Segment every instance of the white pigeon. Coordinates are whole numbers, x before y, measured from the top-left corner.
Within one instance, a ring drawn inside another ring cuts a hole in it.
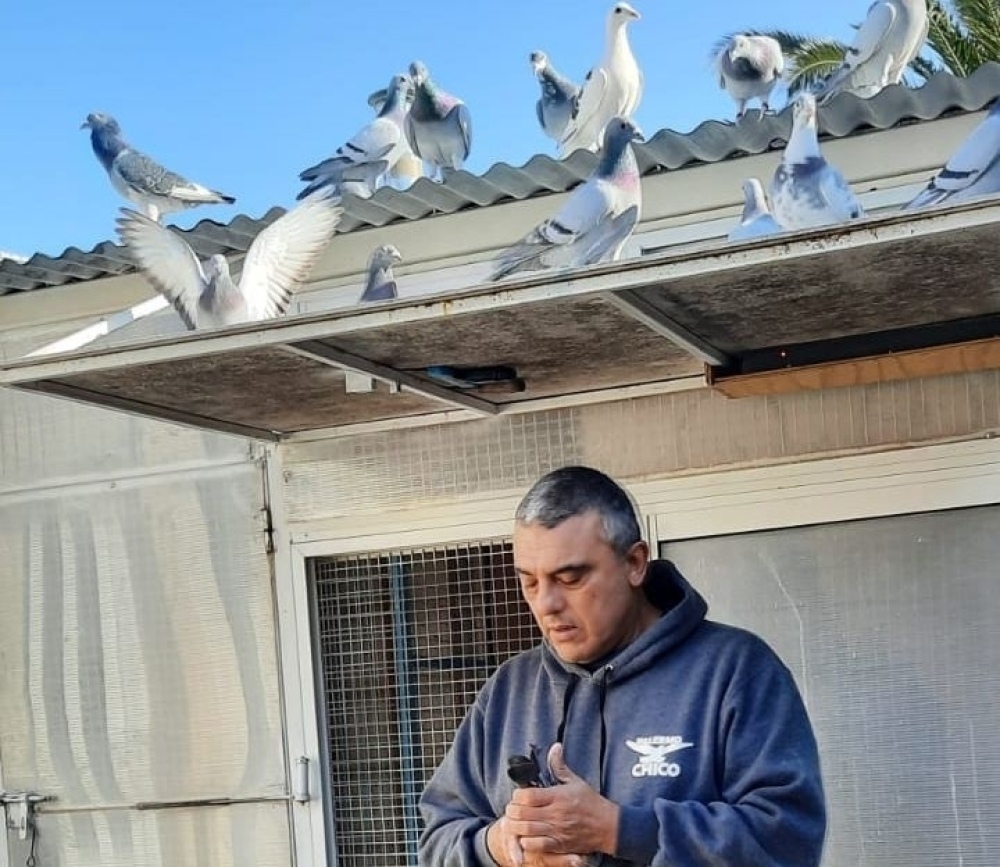
[[[607,18],[605,53],[600,63],[589,71],[577,97],[573,112],[560,142],[560,153],[564,157],[581,148],[594,151],[599,149],[603,132],[610,120],[616,117],[631,119],[640,102],[643,88],[643,78],[628,41],[627,26],[631,21],[641,19],[639,13],[627,3],[621,1],[613,7]]]
[[[305,280],[332,238],[343,212],[327,189],[304,200],[258,234],[246,254],[239,284],[232,279],[227,258],[219,253],[201,261],[181,235],[132,210],[123,207],[118,221],[118,233],[139,268],[155,289],[171,302],[189,330],[220,327],[276,317],[286,312],[293,290]]]
[[[973,130],[927,187],[904,207],[909,209],[944,203],[953,204],[975,198],[1000,192],[1000,99],[994,103],[985,119]]]
[[[613,118],[607,126],[600,162],[590,178],[574,189],[557,213],[536,227],[518,242],[498,255],[490,279],[495,280],[520,271],[575,267],[618,259],[638,220],[641,208],[641,181],[631,142],[642,138],[634,123],[624,118]]]
[[[386,98],[379,111],[378,116],[363,127],[350,139],[338,148],[333,156],[302,171],[298,177],[309,185],[297,196],[302,199],[325,186],[332,186],[337,194],[349,192],[364,198],[370,197],[383,181],[385,175],[409,150],[403,127],[407,114],[411,84],[407,76],[397,75],[390,80]]]
[[[766,35],[746,34],[736,34],[726,41],[716,55],[715,64],[720,86],[738,103],[737,120],[743,117],[746,111],[747,102],[752,99],[760,99],[762,113],[770,110],[769,99],[784,70],[784,59],[781,47],[777,40]]]
[[[730,231],[727,236],[729,241],[744,240],[772,235],[783,231],[781,227],[770,212],[762,184],[757,178],[749,178],[744,180],[742,185],[745,201],[743,212],[739,224]]]
[[[791,230],[839,223],[864,216],[862,208],[841,173],[827,162],[820,152],[817,130],[817,107],[815,98],[809,92],[799,92],[793,104],[793,129],[779,165],[774,173],[770,193],[773,216],[781,226]]]
[[[858,29],[840,67],[827,78],[815,94],[822,104],[840,92],[848,92],[863,98],[870,98],[887,86],[900,83],[907,67],[923,48],[928,33],[929,21],[926,0],[879,0],[870,6],[866,19]]]

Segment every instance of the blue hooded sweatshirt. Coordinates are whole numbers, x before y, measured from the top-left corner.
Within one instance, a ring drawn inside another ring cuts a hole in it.
[[[764,641],[747,631],[706,620],[707,604],[669,561],[653,561],[646,575],[645,592],[663,613],[656,623],[594,670],[561,661],[545,642],[503,663],[483,687],[458,730],[452,745],[421,796],[420,807],[425,826],[420,842],[420,864],[426,867],[494,867],[486,845],[486,828],[504,813],[515,789],[506,772],[508,757],[537,747],[542,764],[550,746],[561,737],[567,766],[621,808],[616,851],[590,863],[663,867],[817,867],[827,824],[816,741],[792,674]]]

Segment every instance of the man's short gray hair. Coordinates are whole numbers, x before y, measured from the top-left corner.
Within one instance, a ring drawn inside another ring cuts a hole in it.
[[[633,502],[626,491],[606,474],[592,468],[583,466],[568,466],[553,471],[540,478],[523,497],[515,512],[515,521],[524,524],[540,524],[550,530],[568,519],[592,511],[599,515],[605,540],[620,557],[624,557],[642,537]]]

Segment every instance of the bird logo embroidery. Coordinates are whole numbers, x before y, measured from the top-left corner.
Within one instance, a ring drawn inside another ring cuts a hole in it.
[[[674,778],[680,776],[681,768],[679,764],[668,760],[667,756],[684,749],[695,746],[692,742],[685,742],[681,736],[649,736],[625,741],[628,747],[639,754],[638,761],[632,766],[631,773],[633,777],[667,777]]]

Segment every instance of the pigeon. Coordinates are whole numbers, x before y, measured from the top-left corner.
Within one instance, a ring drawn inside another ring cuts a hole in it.
[[[716,55],[715,64],[720,86],[738,103],[737,121],[744,116],[748,100],[755,99],[761,100],[761,113],[769,112],[769,98],[784,69],[784,59],[780,45],[776,39],[765,35],[737,34],[726,41]]]
[[[298,177],[309,185],[296,197],[301,200],[326,186],[331,186],[337,196],[349,192],[364,198],[370,197],[376,190],[386,174],[405,154],[408,149],[403,127],[406,118],[410,81],[405,75],[396,75],[390,81],[385,101],[376,117],[355,134],[351,139],[337,149],[334,156],[304,170]]]
[[[541,51],[533,51],[530,56],[530,62],[541,87],[541,96],[536,105],[536,113],[543,132],[558,143],[562,138],[573,111],[579,88],[552,67],[546,54]]]
[[[639,13],[627,3],[621,2],[613,7],[607,19],[605,53],[600,63],[589,71],[577,97],[571,118],[560,142],[560,153],[564,157],[581,148],[593,151],[599,150],[602,133],[609,121],[614,117],[630,119],[640,102],[643,86],[643,78],[629,44],[626,30],[629,22],[640,18]]]
[[[490,279],[495,280],[520,271],[582,266],[617,259],[637,223],[641,206],[641,181],[631,142],[642,139],[638,129],[630,120],[621,117],[610,120],[605,132],[603,153],[595,172],[582,184],[575,188],[557,213],[536,227],[517,243],[498,255]]]
[[[781,227],[770,212],[761,182],[756,178],[747,178],[742,184],[745,201],[744,207],[740,223],[731,230],[727,236],[729,241],[745,240],[767,236],[783,231]]]
[[[438,87],[430,77],[427,67],[421,61],[414,61],[408,69],[415,89],[413,102],[406,120],[406,133],[413,152],[425,162],[434,168],[436,173],[442,178],[444,170],[460,170],[470,153],[472,136],[471,116],[467,107],[463,101]]]
[[[395,165],[391,166],[385,178],[385,184],[403,192],[423,176],[423,163],[413,152],[408,139],[404,132],[403,141],[403,151]],[[388,97],[388,91],[385,87],[372,93],[368,99],[368,104],[376,113],[380,113]],[[407,89],[406,110],[408,114],[413,99],[414,90],[411,84]],[[405,132],[405,119],[402,127]]]
[[[150,219],[159,222],[165,214],[204,204],[235,204],[235,198],[193,182],[167,169],[143,153],[133,148],[124,140],[119,123],[109,115],[101,113],[90,113],[80,127],[91,129],[91,142],[94,153],[106,171],[113,186],[123,197],[139,206]]]
[[[397,287],[393,271],[393,265],[402,261],[402,257],[397,248],[390,244],[383,244],[374,249],[369,259],[367,270],[366,284],[359,302],[368,302],[395,299],[397,295]]]
[[[993,104],[986,117],[969,135],[940,171],[929,183],[926,188],[906,205],[905,210],[946,203],[953,204],[974,198],[1000,192],[1000,99]]]
[[[287,310],[293,289],[305,280],[332,238],[343,212],[328,188],[311,196],[287,212],[257,235],[246,254],[239,283],[232,279],[226,257],[218,253],[201,262],[181,235],[132,210],[123,207],[118,221],[118,234],[139,268],[154,287],[171,302],[189,330],[218,327],[278,317]]]
[[[849,92],[863,98],[871,98],[888,85],[900,83],[908,64],[921,52],[928,33],[929,19],[926,0],[880,0],[870,6],[866,19],[858,29],[840,67],[831,74],[816,92],[817,98],[822,105],[839,92]]]
[[[780,225],[791,230],[838,223],[864,216],[862,208],[841,173],[824,159],[820,151],[816,126],[817,108],[815,97],[807,92],[799,92],[793,104],[793,128],[779,165],[774,173],[770,193],[773,215]]]

